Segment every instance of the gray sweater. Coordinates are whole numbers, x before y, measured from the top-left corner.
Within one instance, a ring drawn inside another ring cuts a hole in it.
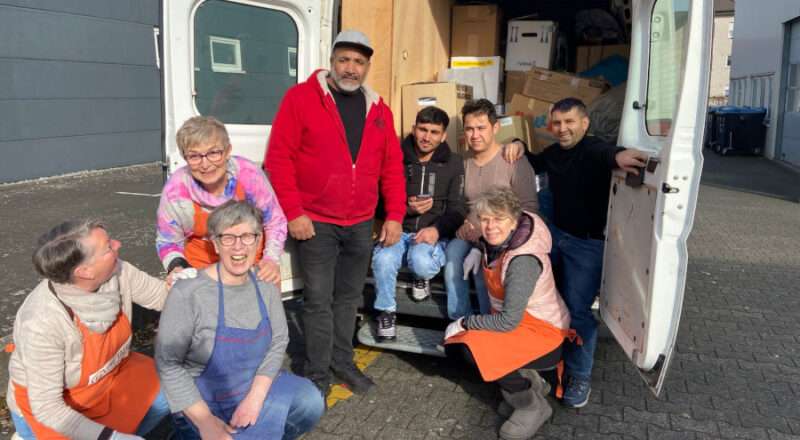
[[[534,213],[539,213],[538,198],[536,190],[535,171],[526,160],[518,160],[509,164],[502,156],[502,150],[499,150],[491,160],[481,166],[476,164],[470,152],[464,160],[465,174],[465,180],[464,193],[466,200],[470,205],[470,210],[467,219],[478,229],[480,225],[477,214],[470,204],[483,192],[494,186],[505,186],[510,187],[520,200],[522,210]]]
[[[163,389],[172,412],[181,411],[202,399],[194,381],[203,371],[212,353],[217,326],[218,304],[218,283],[206,275],[204,271],[200,271],[196,279],[178,281],[170,292],[161,316],[155,346],[155,358]],[[256,374],[274,378],[280,370],[289,340],[288,329],[280,293],[275,285],[259,281],[259,288],[265,303],[272,330],[272,343]],[[224,285],[225,324],[230,327],[255,329],[261,318],[253,284],[249,281],[242,285]]]
[[[531,295],[542,270],[541,264],[536,257],[529,255],[519,255],[510,260],[504,282],[505,293],[502,311],[494,314],[476,315],[471,315],[465,318],[464,324],[467,329],[474,330],[484,330],[502,332],[507,332],[515,329],[521,322]],[[494,264],[502,264],[499,260]]]

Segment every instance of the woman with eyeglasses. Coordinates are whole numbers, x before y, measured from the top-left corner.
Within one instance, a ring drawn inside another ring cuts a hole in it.
[[[280,283],[279,259],[283,249],[287,230],[286,219],[267,177],[259,166],[245,158],[232,155],[228,133],[223,123],[212,117],[199,116],[188,119],[177,132],[176,139],[178,146],[187,165],[176,170],[169,178],[163,189],[157,215],[157,233],[156,244],[159,257],[168,273],[190,267],[201,269],[219,261],[212,242],[206,237],[209,212],[229,200],[248,200],[262,212],[264,224],[256,260],[258,279],[273,283]]]
[[[289,337],[280,293],[275,285],[258,280],[252,270],[262,229],[261,211],[247,202],[229,201],[212,211],[208,221],[209,238],[219,256],[219,261],[199,272],[196,278],[177,281],[172,289],[163,310],[155,346],[157,369],[175,422],[178,439],[294,439],[313,428],[325,410],[322,395],[309,380],[281,370]]]

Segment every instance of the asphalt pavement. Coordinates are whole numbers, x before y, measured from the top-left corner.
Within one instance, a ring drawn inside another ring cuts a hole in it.
[[[690,238],[686,294],[676,352],[661,397],[653,397],[613,339],[601,339],[598,344],[590,404],[579,410],[564,409],[553,402],[554,414],[535,439],[800,439],[800,295],[800,179],[798,173],[764,159],[707,155],[693,232]],[[0,186],[0,280],[0,335],[10,334],[16,309],[38,279],[29,261],[36,237],[52,225],[66,219],[90,216],[106,221],[112,235],[123,242],[122,257],[156,276],[162,271],[154,250],[154,219],[163,177],[159,166],[148,165]],[[499,420],[495,410],[500,398],[494,386],[483,384],[466,369],[437,358],[384,351],[371,359],[365,371],[378,383],[376,389],[363,396],[353,395],[338,401],[306,439],[494,439]],[[290,361],[299,362],[300,340],[297,316],[298,302],[287,303],[292,336]],[[0,357],[0,389],[5,390],[7,354]],[[11,430],[0,422],[0,438],[8,438]],[[138,326],[152,318],[137,312]]]

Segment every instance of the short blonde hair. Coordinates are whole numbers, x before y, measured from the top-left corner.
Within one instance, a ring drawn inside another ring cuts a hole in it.
[[[216,118],[211,116],[195,116],[185,121],[176,134],[176,141],[182,155],[185,156],[190,147],[207,142],[213,139],[217,139],[221,141],[226,149],[230,146],[230,142],[228,134],[224,124]]]
[[[522,209],[520,201],[518,197],[509,186],[495,186],[480,194],[472,203],[472,207],[478,215],[485,214],[506,215],[515,220],[519,218],[522,213]]]

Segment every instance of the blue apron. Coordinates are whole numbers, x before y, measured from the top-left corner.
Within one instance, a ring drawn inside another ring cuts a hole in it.
[[[254,274],[250,271],[249,276],[254,285],[260,313],[262,319],[255,329],[232,328],[225,325],[225,314],[223,288],[218,262],[217,267],[219,312],[214,347],[210,358],[202,374],[194,379],[203,398],[213,414],[224,422],[229,423],[238,405],[248,393],[254,378],[271,345],[272,335],[270,320]],[[281,371],[274,379],[256,423],[246,428],[237,428],[237,433],[232,436],[236,439],[282,439],[287,417],[294,394],[293,390],[302,379],[291,374]]]

